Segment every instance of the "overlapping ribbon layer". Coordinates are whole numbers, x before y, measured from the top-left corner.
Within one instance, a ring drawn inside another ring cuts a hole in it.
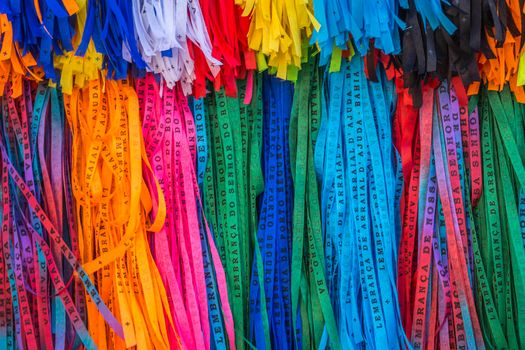
[[[23,76],[27,78],[31,77],[35,80],[39,80],[43,75],[43,71],[36,66],[36,62],[32,54],[28,52],[24,53],[19,46],[14,40],[13,35],[13,25],[6,14],[0,14],[0,40],[1,44],[0,55],[0,97],[6,90],[6,83],[10,85],[12,96],[16,98],[22,95]]]
[[[1,336],[2,348],[46,348],[84,345],[87,349],[94,349],[101,343],[92,330],[98,320],[103,330],[107,322],[116,336],[124,337],[123,329],[104,297],[98,291],[93,277],[87,273],[88,266],[83,265],[83,233],[75,224],[76,212],[73,201],[74,187],[68,175],[72,170],[68,161],[70,154],[65,157],[63,151],[71,148],[71,133],[65,125],[64,106],[59,91],[39,84],[36,88],[26,81],[23,85],[23,96],[14,100],[9,85],[2,99],[2,141],[0,145],[2,153],[2,263],[1,267],[2,309]],[[87,325],[90,315],[98,318]]]
[[[96,79],[97,69],[105,68],[109,77],[126,79],[131,65],[134,75],[143,75],[144,70],[160,74],[171,88],[179,82],[184,93],[203,97],[206,93],[206,80],[213,80],[216,91],[224,87],[228,96],[237,95],[235,79],[245,79],[248,71],[267,69],[281,78],[296,81],[302,64],[308,60],[307,42],[320,49],[320,65],[326,64],[330,58],[334,60],[332,70],[340,70],[341,50],[356,50],[362,57],[378,49],[392,57],[391,64],[404,71],[404,83],[416,97],[416,107],[421,105],[421,87],[428,76],[446,79],[453,75],[460,77],[471,94],[478,92],[481,81],[489,85],[489,90],[501,90],[507,81],[520,102],[525,100],[522,86],[525,82],[522,25],[525,7],[521,0],[459,0],[451,3],[438,0],[425,1],[419,0],[344,1],[328,2],[321,0],[304,1],[278,0],[253,1],[239,0],[218,1],[214,0],[188,1],[163,0],[155,1],[38,0],[31,2],[10,1],[0,4],[0,12],[8,15],[2,19],[3,47],[1,60],[12,59],[17,73],[25,75],[27,71],[22,67],[32,67],[37,63],[42,68],[32,73],[36,79],[45,76],[64,85],[66,93],[70,93],[72,84],[82,87],[87,79]],[[19,65],[20,55],[26,58]]]
[[[481,193],[481,170],[480,131],[477,109],[468,114],[464,90],[457,92],[456,86],[445,81],[436,89],[431,84],[423,87],[423,106],[419,112],[413,147],[413,166],[405,187],[403,206],[403,232],[398,270],[400,299],[404,324],[413,346],[417,348],[456,347],[485,348],[474,296],[475,283],[485,272],[484,265],[474,256],[480,252],[471,207],[479,201]]]
[[[275,0],[12,0],[0,2],[0,148],[2,192],[0,246],[0,349],[125,349],[240,349],[409,348],[442,349],[525,348],[525,113],[524,2],[520,0],[379,0],[375,1]]]

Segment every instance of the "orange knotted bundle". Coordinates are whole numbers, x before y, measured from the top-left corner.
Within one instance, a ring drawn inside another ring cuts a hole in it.
[[[507,9],[505,34],[503,42],[498,42],[493,34],[494,28],[486,29],[485,32],[486,40],[493,57],[490,57],[482,52],[478,55],[478,64],[482,81],[486,84],[489,90],[498,91],[502,91],[507,82],[519,102],[525,103],[525,91],[523,87],[525,80],[520,82],[519,73],[522,71],[521,75],[525,77],[525,67],[520,67],[521,58],[524,54],[523,49],[524,45],[522,22],[523,12],[524,10],[520,0],[506,0]],[[468,89],[469,95],[478,94],[481,82],[474,82]]]
[[[11,84],[13,99],[22,95],[23,88],[22,83],[24,77],[33,80],[40,81],[44,74],[42,69],[38,65],[31,53],[22,53],[18,46],[13,40],[13,30],[12,25],[6,14],[0,14],[0,95],[3,95],[6,83],[10,82]]]

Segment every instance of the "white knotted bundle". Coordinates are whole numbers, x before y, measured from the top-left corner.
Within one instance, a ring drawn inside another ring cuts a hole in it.
[[[142,57],[152,72],[160,74],[168,87],[173,88],[179,81],[185,94],[190,94],[192,90],[192,84],[195,79],[194,61],[189,53],[188,40],[195,44],[203,53],[213,76],[218,74],[221,63],[212,56],[212,46],[198,0],[132,0],[135,32]]]

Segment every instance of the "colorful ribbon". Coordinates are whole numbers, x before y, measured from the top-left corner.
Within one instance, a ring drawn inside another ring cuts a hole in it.
[[[0,150],[2,190],[0,248],[0,349],[125,349],[241,349],[407,348],[444,349],[525,348],[525,244],[524,91],[523,42],[524,4],[522,0],[379,0],[375,1],[209,0],[12,0],[0,2]]]

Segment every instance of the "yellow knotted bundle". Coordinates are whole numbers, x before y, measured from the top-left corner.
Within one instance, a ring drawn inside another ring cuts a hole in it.
[[[124,333],[123,341],[109,328],[93,303],[88,303],[88,328],[99,349],[122,349],[135,346],[139,349],[169,349],[167,327],[173,327],[166,292],[151,253],[147,235],[160,229],[165,219],[165,202],[159,186],[149,189],[144,178],[152,172],[144,149],[138,98],[132,86],[122,81],[103,81],[102,73],[99,79],[89,81],[84,88],[73,87],[72,94],[64,96],[67,119],[72,134],[71,165],[71,181],[74,198],[81,258],[86,272],[93,278],[103,300],[122,325]],[[152,212],[156,213],[155,218],[150,220]]]
[[[12,25],[6,14],[0,14],[0,96],[3,95],[6,83],[11,83],[12,89],[12,97],[16,98],[22,95],[22,86],[23,78],[39,81],[43,78],[43,70],[36,66],[36,61],[30,52],[23,55],[17,44],[13,42],[13,30]]]
[[[313,28],[319,30],[319,24],[313,15],[311,0],[236,0],[236,3],[244,7],[243,16],[252,15],[248,36],[248,43],[250,48],[257,52],[257,63],[259,70],[264,70],[269,67],[271,73],[276,74],[279,78],[295,81],[302,62],[306,61],[307,46],[303,45],[310,38]]]
[[[72,44],[75,51],[66,52],[62,55],[54,57],[54,64],[55,68],[61,71],[60,80],[60,85],[63,93],[71,94],[74,86],[82,88],[91,80],[97,79],[103,63],[103,55],[97,52],[92,40],[90,39],[87,49],[84,55],[76,55],[75,52],[81,41],[87,17],[87,0],[78,0],[78,11],[75,17],[76,32]]]

